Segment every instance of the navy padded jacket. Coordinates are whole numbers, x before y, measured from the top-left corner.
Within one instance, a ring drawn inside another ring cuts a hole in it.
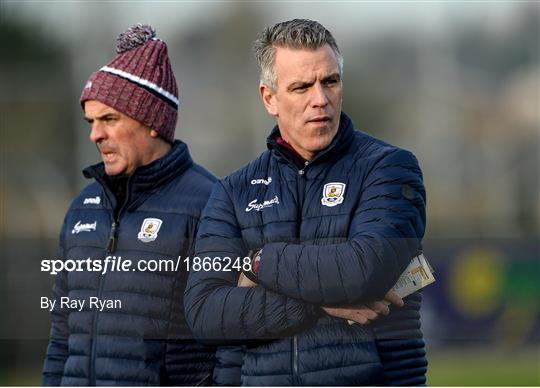
[[[52,313],[51,335],[43,371],[43,385],[195,385],[211,381],[215,349],[204,347],[194,341],[184,319],[183,294],[187,278],[187,271],[170,269],[159,272],[142,271],[118,272],[62,272],[57,275],[53,296],[56,300],[65,297],[86,301],[83,311],[60,309],[58,301]],[[85,169],[84,176],[97,180],[82,190],[72,203],[66,215],[61,233],[58,259],[103,259],[109,255],[132,260],[134,269],[139,260],[174,260],[191,254],[201,212],[217,178],[193,162],[186,145],[177,140],[165,156],[145,166],[137,168],[128,181],[126,201],[119,213],[116,231],[117,245],[108,251],[116,199],[106,183],[103,163]],[[137,237],[146,218],[156,218],[163,221],[153,241],[143,242]],[[89,297],[121,301],[121,308],[102,310],[89,308]],[[80,224],[90,224],[85,230],[81,230]]]
[[[350,325],[344,320],[325,315],[319,306],[349,306],[382,299],[415,255],[419,253],[425,226],[425,194],[421,171],[415,157],[409,152],[385,143],[355,129],[351,120],[342,113],[338,132],[331,144],[306,165],[299,166],[275,140],[280,131],[275,127],[268,139],[268,150],[246,166],[220,181],[215,187],[203,214],[196,243],[196,255],[202,257],[244,257],[248,251],[263,248],[257,288],[236,288],[239,272],[209,271],[192,272],[189,277],[185,297],[186,318],[196,337],[216,344],[243,345],[245,353],[241,358],[237,350],[220,348],[214,377],[216,383],[238,385],[325,385],[424,384],[427,364],[419,319],[421,296],[417,293],[406,299],[406,307],[391,310],[390,315],[366,326]],[[341,187],[336,194],[344,200],[330,200],[328,183]]]

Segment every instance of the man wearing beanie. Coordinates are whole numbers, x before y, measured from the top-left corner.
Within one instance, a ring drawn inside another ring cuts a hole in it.
[[[178,109],[178,89],[168,56],[166,43],[156,38],[152,26],[137,25],[120,35],[117,42],[117,57],[91,75],[83,90],[80,101],[86,119],[90,126],[90,140],[96,144],[103,161],[84,170],[83,175],[92,181],[73,201],[64,219],[57,258],[66,266],[57,274],[51,302],[52,325],[43,374],[43,385],[206,385],[210,380],[214,362],[214,349],[201,346],[193,340],[184,318],[183,297],[187,274],[183,267],[184,259],[191,255],[200,215],[215,182],[214,176],[192,161],[186,144],[174,138]]]

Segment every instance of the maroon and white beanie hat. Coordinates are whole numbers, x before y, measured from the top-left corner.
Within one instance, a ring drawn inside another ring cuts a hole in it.
[[[116,50],[118,54],[113,60],[91,75],[82,92],[80,102],[83,109],[86,100],[97,100],[127,115],[152,129],[156,130],[166,141],[173,142],[179,106],[178,89],[167,52],[167,46],[164,42],[156,38],[155,29],[148,25],[139,24],[131,27],[117,38]]]

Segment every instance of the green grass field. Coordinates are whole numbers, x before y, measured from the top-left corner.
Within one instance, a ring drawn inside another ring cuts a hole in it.
[[[461,352],[457,351],[445,352],[435,352],[429,353],[428,385],[435,386],[534,386],[540,385],[540,348],[516,352],[506,354],[499,350],[495,351],[479,350],[472,351],[468,350]]]
[[[540,385],[540,349],[530,349],[525,351],[514,352],[510,354],[506,354],[501,351],[476,350],[435,352],[429,352],[428,386],[536,386]],[[35,369],[14,369],[0,373],[0,386],[35,386],[40,385],[40,370],[37,366]]]

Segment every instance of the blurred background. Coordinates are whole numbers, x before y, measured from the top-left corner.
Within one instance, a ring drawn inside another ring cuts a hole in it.
[[[151,23],[166,42],[180,88],[181,106],[176,136],[189,144],[194,160],[221,177],[242,166],[265,149],[265,138],[273,123],[258,99],[258,71],[250,49],[257,33],[266,25],[296,17],[316,19],[333,32],[344,56],[344,109],[360,129],[416,153],[423,169],[428,196],[428,227],[425,240],[425,253],[435,267],[437,282],[424,290],[423,325],[428,346],[430,385],[540,385],[540,314],[539,175],[540,101],[539,32],[540,5],[537,1],[427,2],[250,2],[246,1],[184,2],[33,2],[0,0],[0,10],[0,270],[0,385],[38,385],[49,331],[49,315],[39,307],[39,296],[49,296],[54,277],[40,271],[40,260],[53,258],[60,226],[70,201],[86,183],[80,169],[99,160],[97,151],[88,139],[89,130],[77,100],[89,75],[114,57],[115,36],[137,22]]]

